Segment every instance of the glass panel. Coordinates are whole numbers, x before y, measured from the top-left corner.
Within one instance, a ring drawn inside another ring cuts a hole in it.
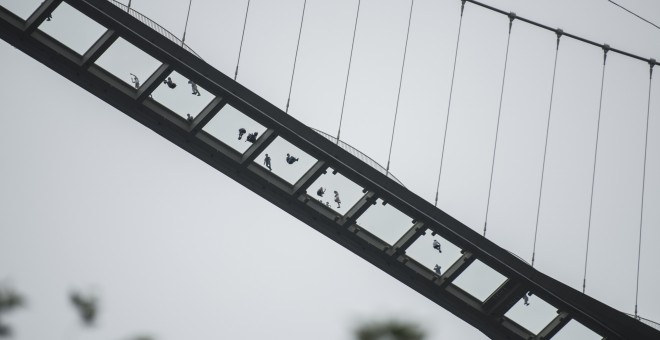
[[[507,278],[478,260],[475,260],[458,278],[453,281],[453,283],[476,298],[483,302],[507,279]]]
[[[82,55],[99,39],[106,30],[103,26],[81,13],[63,1],[55,10],[52,14],[52,19],[44,21],[38,28],[79,54]]]
[[[527,297],[527,302],[523,298],[504,315],[535,334],[537,334],[543,330],[557,315],[557,309],[543,300],[533,295]]]
[[[601,340],[603,337],[599,335],[575,320],[571,320],[568,324],[563,327],[552,339],[555,340],[572,340],[576,339],[585,340]]]
[[[122,38],[118,38],[106,52],[97,60],[96,64],[120,79],[133,86],[137,87],[135,80],[141,85],[148,77],[154,73],[162,63],[139,49]]]
[[[23,19],[27,20],[33,13],[39,7],[43,1],[41,0],[2,0],[0,3],[1,6],[7,9]]]
[[[427,230],[425,235],[423,235],[416,240],[406,251],[407,255],[428,268],[434,271],[435,265],[439,266],[441,273],[450,268],[461,256],[461,249],[438,235],[432,235],[431,230]],[[436,246],[434,241],[438,242],[439,246]]]
[[[291,184],[295,184],[316,162],[316,160],[289,142],[278,136],[257,158],[255,162],[261,166],[272,171],[272,172]]]
[[[153,98],[160,103],[185,119],[190,114],[193,118],[203,110],[214,97],[212,94],[205,90],[200,86],[190,82],[189,80],[181,75],[177,72],[173,72],[152,93]]]
[[[357,224],[391,245],[395,243],[413,226],[412,219],[395,208],[389,205],[383,205],[382,200],[378,199],[377,204],[372,206],[362,215],[357,219]]]
[[[307,190],[309,196],[322,202],[335,211],[340,214],[345,215],[348,210],[364,196],[363,188],[357,185],[345,177],[340,173],[333,174],[334,169],[328,168],[325,174],[321,175]],[[335,200],[335,191],[339,198],[339,204]]]
[[[253,144],[246,140],[248,135],[256,132],[258,136],[262,136],[266,128],[228,104],[221,109],[209,123],[204,126],[203,130],[237,151],[243,153]]]

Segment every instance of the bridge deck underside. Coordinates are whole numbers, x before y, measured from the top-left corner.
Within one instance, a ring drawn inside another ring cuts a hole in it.
[[[660,338],[660,332],[628,316],[541,273],[411,192],[402,186],[218,71],[200,59],[105,0],[65,0],[67,4],[108,30],[84,53],[80,54],[38,29],[51,12],[61,4],[63,0],[46,0],[26,21],[0,6],[0,36],[9,43],[244,186],[379,268],[467,322],[493,339],[550,339],[573,319],[606,339],[643,339]],[[162,65],[136,89],[95,63],[118,38],[122,38],[157,60]],[[213,99],[189,120],[153,99],[150,95],[173,71],[190,80],[213,95]],[[204,129],[221,112],[230,108],[254,121],[264,129],[257,140],[242,150],[238,150]],[[291,179],[281,177],[255,162],[269,147],[282,140],[293,145],[313,161],[303,174]],[[356,203],[344,211],[333,209],[317,199],[310,188],[319,178],[329,173],[341,175],[362,191]],[[407,251],[417,240],[428,235],[437,236],[460,251],[459,258],[439,274],[410,256]],[[504,315],[529,292],[556,308],[557,314],[541,331],[532,332]],[[505,279],[490,295],[480,299],[456,284],[461,275],[477,264],[484,265]],[[411,222],[400,227],[402,232],[388,239],[358,222],[360,217],[380,207],[379,201]]]

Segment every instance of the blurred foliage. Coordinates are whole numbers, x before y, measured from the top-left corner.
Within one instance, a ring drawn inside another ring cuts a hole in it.
[[[417,325],[412,323],[393,320],[389,321],[381,322],[371,322],[360,326],[355,330],[356,339],[361,340],[423,340],[427,334]]]
[[[24,305],[25,303],[25,299],[15,291],[13,289],[6,287],[0,287],[0,317],[6,313]],[[12,330],[10,326],[3,323],[2,319],[0,318],[0,337],[8,337],[12,335]]]
[[[73,291],[75,292],[70,293],[70,300],[72,304],[78,313],[82,320],[85,325],[89,326],[93,325],[96,318],[98,309],[97,302],[96,298],[92,296],[85,296],[79,292]]]

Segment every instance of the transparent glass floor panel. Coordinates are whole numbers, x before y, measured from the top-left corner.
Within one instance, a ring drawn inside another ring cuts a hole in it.
[[[339,214],[343,215],[364,196],[363,188],[348,179],[340,173],[333,174],[334,169],[328,168],[325,174],[321,175],[307,190],[309,196],[325,204]],[[334,193],[336,190],[340,200],[340,204],[336,204]],[[319,195],[319,189],[323,188],[324,192],[322,195]]]
[[[192,86],[187,79],[174,70],[166,79],[165,82],[161,83],[152,93],[153,99],[184,118],[189,114],[193,117],[197,116],[210,102],[213,98],[212,94],[202,88],[198,85],[196,85],[198,96],[192,90]]]
[[[266,128],[242,113],[227,103],[204,127],[203,130],[230,147],[242,154],[253,144],[246,140],[247,135],[251,133],[257,132],[258,136],[262,136]],[[245,129],[245,134],[239,139],[239,129]]]
[[[473,296],[483,302],[507,279],[507,278],[478,260],[475,261],[451,283],[459,287]]]
[[[395,243],[412,227],[413,223],[411,218],[390,205],[383,205],[382,200],[378,199],[377,204],[373,205],[363,214],[357,220],[357,224],[391,245]]]
[[[528,297],[529,305],[525,305],[524,300],[519,301],[504,315],[508,318],[514,321],[528,330],[535,334],[537,334],[543,330],[557,315],[557,309],[543,300],[533,295]]]
[[[40,0],[0,0],[0,5],[23,19],[23,20],[27,20],[41,4],[44,1]]]
[[[52,19],[44,21],[38,28],[76,52],[80,55],[83,55],[102,35],[107,29],[81,13],[63,1],[52,13]]]
[[[551,339],[554,340],[573,340],[577,339],[584,340],[600,340],[604,338],[575,320],[571,320]]]
[[[266,165],[266,154],[270,159],[271,171],[278,176],[293,185],[318,161],[304,152],[292,144],[281,137],[277,137],[254,161],[264,168],[268,169]],[[297,160],[289,165],[287,160],[290,157]]]
[[[427,230],[425,235],[420,236],[406,251],[406,254],[429,269],[433,271],[435,266],[438,265],[441,267],[441,272],[443,272],[451,267],[461,256],[461,249],[438,235],[433,236],[431,230]],[[434,248],[434,240],[439,242],[441,252]]]
[[[133,45],[122,38],[118,38],[110,47],[96,62],[96,64],[128,84],[135,87],[135,84],[132,80],[133,74],[138,80],[141,86],[157,69],[162,63],[157,60]]]

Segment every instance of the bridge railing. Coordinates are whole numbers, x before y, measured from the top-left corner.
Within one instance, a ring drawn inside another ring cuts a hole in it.
[[[405,187],[401,181],[397,179],[394,175],[371,158],[350,145],[326,133],[316,129],[312,129],[316,132],[323,136],[327,139],[336,144],[370,166],[392,179],[400,185]]]
[[[169,31],[155,22],[139,12],[115,0],[107,0],[116,6],[127,12],[132,16],[167,38],[183,48],[197,57],[203,59],[188,46],[184,42]]]

